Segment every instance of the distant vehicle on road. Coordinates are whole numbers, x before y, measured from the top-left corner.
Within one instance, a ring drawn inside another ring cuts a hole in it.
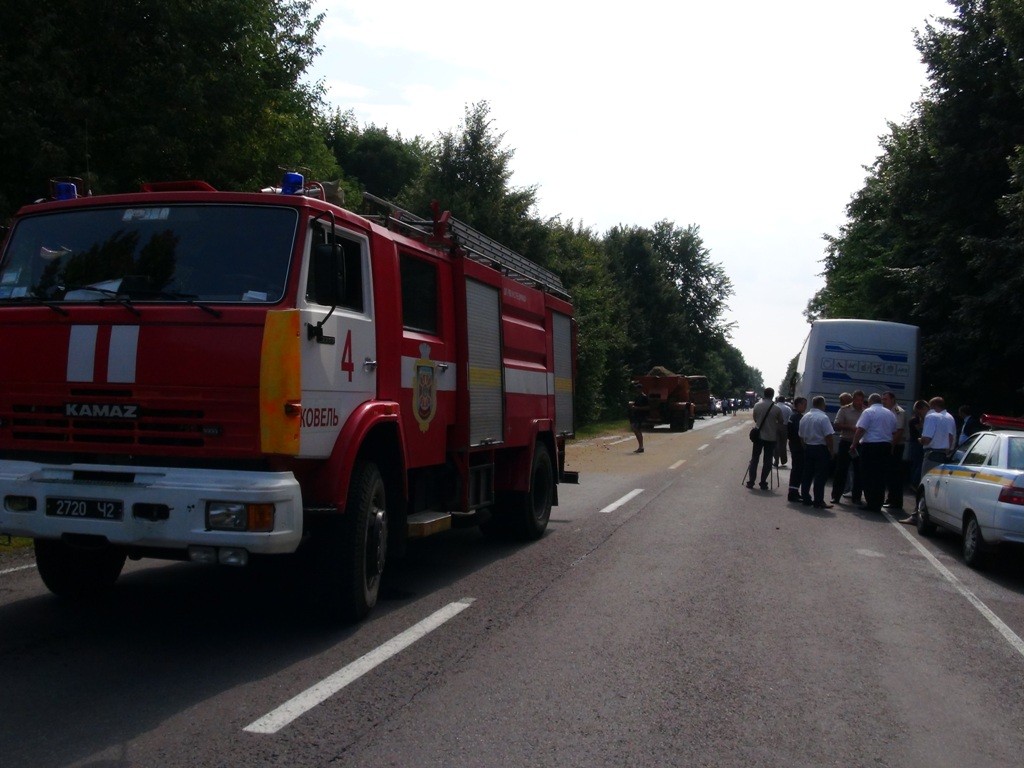
[[[669,373],[665,375],[651,373],[636,379],[648,401],[646,409],[643,413],[642,428],[651,428],[664,423],[669,423],[672,431],[685,431],[694,427],[694,407],[690,397],[690,387],[688,377]],[[631,400],[629,405],[632,421],[634,404]]]
[[[941,526],[962,537],[962,556],[970,567],[980,567],[993,547],[1006,544],[1024,544],[1024,419],[984,416],[982,420],[990,429],[976,434],[961,446],[947,462],[933,468],[923,477],[917,492],[917,526],[920,534],[928,536]],[[1012,429],[995,431],[999,427],[1016,427]]]
[[[833,415],[838,409],[840,393],[862,390],[866,393],[892,391],[905,406],[916,398],[919,378],[919,327],[911,325],[882,321],[854,319],[826,319],[814,321],[799,357],[793,385],[794,396],[810,398],[818,394],[826,397],[826,411]]]
[[[702,375],[688,375],[690,399],[694,407],[694,412],[697,417],[702,417],[706,415],[714,415],[708,379]]]

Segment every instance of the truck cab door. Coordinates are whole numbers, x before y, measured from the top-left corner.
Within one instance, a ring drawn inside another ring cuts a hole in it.
[[[333,230],[318,222],[312,228],[300,293],[302,366],[301,371],[302,402],[300,455],[306,457],[326,457],[330,455],[342,427],[358,405],[377,396],[377,354],[368,239],[365,234],[338,228]]]

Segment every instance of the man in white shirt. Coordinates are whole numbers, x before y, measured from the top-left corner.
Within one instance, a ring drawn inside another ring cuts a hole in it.
[[[956,443],[956,435],[957,429],[955,419],[945,408],[944,398],[936,396],[929,401],[930,411],[926,414],[922,428],[921,444],[924,448],[924,454],[921,473],[922,477],[932,468],[939,465],[939,462],[929,460],[929,452],[937,450],[944,452],[947,456],[952,452]]]
[[[816,396],[811,400],[812,408],[803,415],[799,424],[799,436],[804,447],[803,464],[803,474],[800,490],[801,502],[805,505],[812,505],[816,508],[827,509],[833,506],[824,501],[824,490],[829,474],[830,461],[835,452],[834,443],[834,429],[825,409],[826,402],[824,396]],[[810,496],[812,481],[814,497]]]
[[[868,399],[869,407],[859,416],[850,453],[860,454],[863,480],[865,503],[862,508],[868,511],[881,512],[885,494],[887,472],[892,452],[893,436],[897,429],[897,421],[895,415],[883,405],[881,395],[873,392]]]

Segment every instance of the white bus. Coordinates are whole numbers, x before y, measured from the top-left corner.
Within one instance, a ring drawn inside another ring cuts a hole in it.
[[[816,395],[824,395],[829,415],[836,413],[840,393],[861,390],[865,393],[892,391],[901,405],[909,411],[918,395],[919,371],[919,327],[891,322],[854,319],[826,319],[814,321],[798,360],[794,395],[810,398]]]

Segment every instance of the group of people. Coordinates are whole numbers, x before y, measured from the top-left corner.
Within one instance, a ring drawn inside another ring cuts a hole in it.
[[[788,500],[827,510],[847,496],[861,509],[880,512],[884,506],[895,512],[903,512],[907,465],[912,488],[917,486],[923,473],[935,465],[926,453],[938,449],[945,456],[981,426],[966,407],[960,409],[962,428],[946,410],[943,397],[917,401],[909,417],[892,392],[865,394],[861,390],[840,395],[840,406],[833,421],[828,417],[824,396],[813,397],[808,411],[806,398],[798,397],[789,404],[782,398],[775,399],[773,388],[765,388],[763,398],[752,408],[756,433],[752,431],[753,446],[745,487],[767,489],[771,470],[787,464],[787,452],[792,459],[788,491]],[[901,519],[901,523],[916,524],[916,508],[912,514]],[[830,500],[825,500],[825,489],[831,475],[832,483]],[[759,481],[757,471],[761,462]]]

